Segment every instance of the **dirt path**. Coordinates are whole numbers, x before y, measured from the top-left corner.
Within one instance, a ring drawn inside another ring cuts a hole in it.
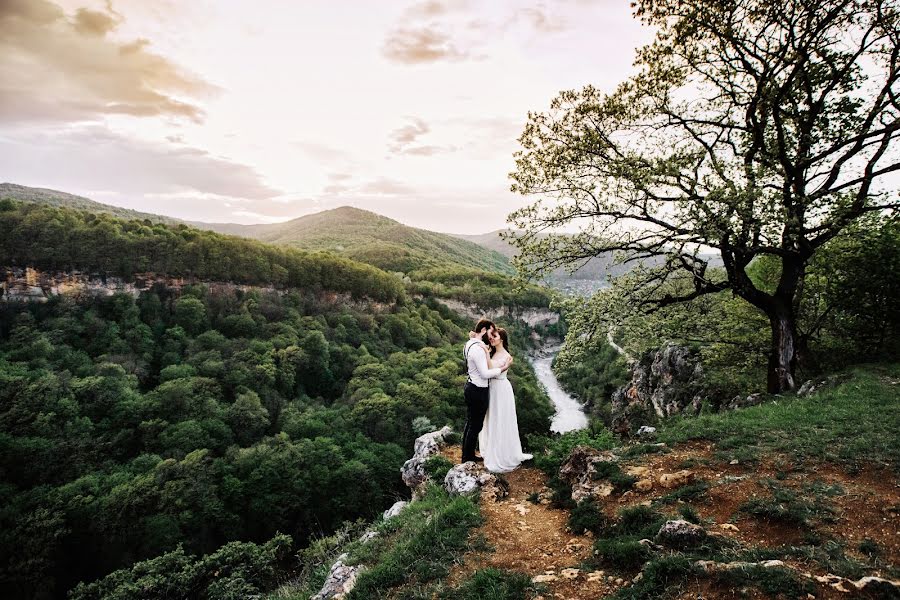
[[[464,563],[455,567],[448,578],[448,583],[456,585],[478,570],[490,567],[524,573],[532,577],[544,576],[551,581],[544,582],[549,591],[545,599],[596,600],[614,592],[619,586],[602,571],[591,572],[580,569],[580,563],[591,556],[593,539],[587,536],[578,536],[566,531],[567,511],[528,501],[529,494],[543,491],[547,476],[535,467],[521,467],[504,475],[510,486],[510,495],[500,502],[482,502],[481,509],[486,523],[474,533],[483,535],[493,551],[477,552],[466,555]],[[455,446],[444,449],[443,454],[456,465],[460,459],[460,448]]]
[[[847,558],[864,560],[865,543],[878,547],[880,565],[897,565],[900,558],[900,532],[896,515],[900,512],[900,483],[894,473],[869,465],[850,473],[831,464],[801,464],[786,456],[770,457],[757,463],[726,462],[716,458],[711,444],[695,441],[656,453],[620,460],[621,468],[653,483],[650,489],[613,494],[600,500],[601,509],[612,518],[622,507],[662,502],[659,509],[671,513],[686,505],[696,510],[710,534],[732,538],[743,547],[768,548],[777,551],[800,545],[813,531],[821,538],[842,541]],[[565,529],[569,512],[527,500],[531,494],[545,491],[546,475],[536,468],[526,466],[504,475],[510,486],[510,495],[502,501],[480,503],[485,522],[473,535],[483,535],[491,550],[471,552],[452,571],[447,582],[454,586],[476,571],[490,567],[524,573],[533,578],[543,576],[548,590],[545,599],[595,600],[613,594],[638,573],[593,570],[581,564],[592,557],[593,539],[588,535],[575,535]],[[770,498],[775,487],[783,494],[794,494],[810,514],[811,524],[798,524],[751,516],[740,509],[748,500]],[[674,490],[659,485],[661,475],[689,469],[692,482],[703,484],[695,494],[665,501]],[[681,599],[700,595],[705,598],[734,597],[734,590],[712,589],[706,581],[696,581],[682,589]],[[785,553],[784,562],[798,572],[825,575],[822,565]],[[444,449],[443,454],[455,464],[459,462],[461,449],[457,446]],[[820,599],[841,596],[824,585],[815,596]],[[764,597],[749,589],[749,598]]]

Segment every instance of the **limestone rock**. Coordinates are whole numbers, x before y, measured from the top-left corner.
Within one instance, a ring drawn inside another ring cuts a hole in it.
[[[666,546],[673,548],[682,548],[680,549],[695,547],[703,542],[707,538],[707,533],[703,527],[689,522],[680,518],[679,520],[670,520],[663,524],[657,534],[657,539]]]
[[[579,576],[580,570],[576,568],[569,568],[561,570],[560,575],[565,579],[571,580],[575,579]]]
[[[609,496],[615,488],[608,481],[594,479],[597,464],[605,462],[617,462],[619,457],[608,451],[602,451],[586,446],[579,445],[575,447],[560,468],[559,473],[561,478],[572,486],[572,500],[577,503],[590,498],[601,498]]]
[[[784,568],[786,564],[779,560],[770,560],[758,562],[753,562],[737,561],[725,563],[708,560],[699,560],[694,563],[695,566],[708,573],[717,573],[735,570],[740,570],[744,571],[753,567],[774,568]]]
[[[669,489],[683,486],[694,480],[694,473],[689,470],[681,470],[674,473],[663,474],[659,478],[659,483],[665,488]]]
[[[331,567],[328,577],[320,590],[311,600],[338,600],[344,598],[353,588],[359,575],[365,568],[364,566],[350,566],[343,564],[347,557],[346,553],[338,557],[337,561]]]
[[[638,437],[649,439],[652,439],[656,437],[657,431],[655,427],[644,425],[639,428],[637,432]]]
[[[479,463],[471,462],[456,465],[449,470],[444,481],[444,487],[450,495],[470,495],[484,491],[486,496],[496,500],[506,497],[509,492],[509,483],[489,472],[485,471]]]
[[[766,396],[761,393],[753,393],[744,398],[737,396],[724,406],[725,409],[732,410],[754,406],[762,403],[766,400]]]
[[[364,533],[360,536],[360,541],[364,544],[379,536],[379,532],[375,531],[368,531]]]
[[[651,491],[653,487],[653,483],[651,479],[641,479],[634,484],[634,490],[639,492],[644,493]]]
[[[725,531],[736,532],[734,533],[739,532],[739,528],[733,524],[729,523],[722,523],[724,524],[720,524],[720,528]]]
[[[641,478],[647,476],[649,473],[649,468],[644,466],[630,466],[625,469],[626,474]]]
[[[384,511],[383,515],[383,519],[386,521],[397,516],[409,505],[409,501],[397,501],[388,509]]]
[[[532,583],[546,583],[553,582],[558,580],[558,576],[552,574],[548,575],[539,575],[532,578]]]
[[[446,437],[453,431],[448,425],[439,430],[424,434],[416,439],[414,445],[414,455],[401,466],[401,476],[405,484],[412,490],[416,490],[427,480],[428,476],[424,469],[424,465],[427,459],[438,453]]]

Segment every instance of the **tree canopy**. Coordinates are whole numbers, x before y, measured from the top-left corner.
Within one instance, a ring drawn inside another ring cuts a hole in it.
[[[604,252],[617,251],[622,261],[664,258],[615,281],[627,303],[645,312],[727,289],[766,315],[772,330],[767,384],[771,392],[792,388],[799,353],[795,306],[808,263],[817,251],[865,214],[896,211],[900,203],[885,182],[885,176],[900,169],[895,141],[900,131],[900,16],[896,2],[877,0],[740,0],[733,2],[666,0],[637,1],[634,16],[658,30],[655,40],[637,53],[637,73],[608,95],[592,87],[560,93],[546,113],[532,113],[520,141],[513,190],[542,197],[509,217],[519,231],[509,234],[522,251],[516,265],[527,275],[537,275],[562,265],[574,267]],[[758,288],[747,273],[748,265],[759,257],[772,257],[779,265],[778,283],[772,291]],[[714,270],[700,253],[711,248],[719,253],[725,269]],[[552,234],[577,225],[578,235]]]

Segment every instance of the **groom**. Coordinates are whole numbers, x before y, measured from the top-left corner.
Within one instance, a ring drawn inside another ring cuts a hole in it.
[[[489,379],[496,377],[511,366],[512,359],[501,368],[489,369],[484,349],[489,343],[489,339],[496,331],[495,325],[487,319],[481,319],[476,323],[474,331],[470,333],[470,339],[463,347],[467,365],[468,377],[464,390],[464,396],[467,407],[467,418],[463,434],[462,453],[462,462],[483,462],[483,458],[475,456],[475,448],[489,404]]]

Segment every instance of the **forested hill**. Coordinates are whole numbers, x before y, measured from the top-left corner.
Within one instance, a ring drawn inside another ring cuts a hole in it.
[[[403,284],[397,277],[373,267],[336,256],[268,245],[257,241],[190,228],[185,225],[171,226],[147,221],[119,219],[103,214],[0,200],[0,260],[3,266],[29,266],[48,271],[82,270],[126,277],[139,273],[154,273],[205,280],[297,288],[305,290],[329,290],[382,301],[394,301],[405,294]]]
[[[186,224],[193,227],[311,251],[329,251],[344,257],[376,266],[387,271],[412,273],[418,270],[442,267],[459,267],[509,275],[514,272],[506,256],[460,237],[411,227],[372,212],[350,207],[343,207],[297,218],[283,223],[247,225],[188,221],[116,207],[64,192],[3,182],[0,186],[0,198],[61,208],[70,208],[127,219],[137,219],[172,225]]]
[[[507,274],[514,273],[507,258],[499,253],[454,236],[411,227],[372,212],[352,207],[341,207],[276,224],[250,225],[195,223],[196,226],[217,231],[310,250],[328,250],[359,261],[375,265],[385,270],[409,273],[420,269],[454,265]]]
[[[147,587],[162,586],[166,597],[204,598],[249,597],[260,576],[273,586],[284,563],[318,537],[333,533],[343,522],[373,518],[406,492],[399,475],[417,434],[447,424],[460,431],[466,410],[460,394],[465,381],[459,351],[471,324],[429,298],[406,293],[398,276],[340,257],[210,232],[0,199],[0,264],[134,277],[143,271],[196,278],[198,283],[104,296],[60,294],[40,303],[0,301],[0,567],[0,598],[60,599],[79,584],[148,561],[165,572],[164,579],[144,580],[117,596],[104,584],[75,591],[73,598],[150,597]],[[517,392],[517,411],[521,435],[547,434],[553,409],[525,359],[510,370]],[[182,575],[192,555],[215,567],[203,582]],[[515,353],[523,356],[530,330],[510,322]],[[345,304],[324,291],[350,293],[360,301]],[[242,282],[260,287],[208,286],[202,281]]]
[[[61,208],[65,208],[81,210],[99,214],[106,214],[124,219],[146,219],[154,223],[161,223],[173,225],[184,223],[184,221],[170,217],[123,208],[101,203],[87,198],[51,189],[30,187],[11,183],[0,183],[0,199],[12,199],[20,202],[38,204]]]

